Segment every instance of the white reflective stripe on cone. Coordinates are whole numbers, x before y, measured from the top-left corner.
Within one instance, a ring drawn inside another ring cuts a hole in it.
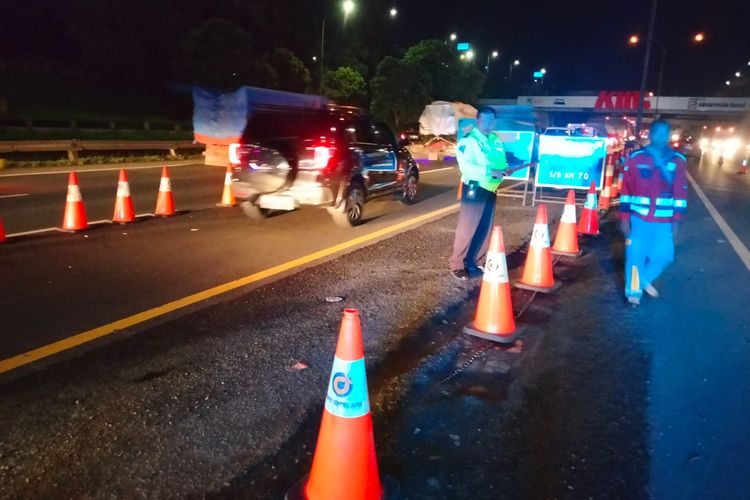
[[[163,177],[160,181],[159,192],[170,192],[171,190],[171,182],[170,178]]]
[[[118,182],[118,187],[116,196],[119,197],[129,197],[130,195],[129,183],[127,182]]]
[[[482,280],[492,283],[500,284],[509,282],[508,271],[507,266],[506,257],[504,252],[488,252],[486,256],[484,275]]]
[[[66,202],[82,202],[82,196],[78,185],[69,185],[68,188]]]
[[[548,227],[546,224],[535,224],[532,235],[530,246],[541,248],[546,248],[550,247],[550,243]]]
[[[231,185],[232,183],[232,174],[228,172],[225,175],[225,185]]]
[[[568,205],[566,204],[563,211],[561,219],[561,223],[569,223],[576,224],[576,209],[575,205]]]
[[[596,194],[589,194],[588,193],[586,202],[584,208],[591,209],[596,209],[597,207]]]

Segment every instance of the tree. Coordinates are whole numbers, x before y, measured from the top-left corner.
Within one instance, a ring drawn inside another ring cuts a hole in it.
[[[405,125],[418,121],[420,115],[425,105],[430,102],[430,80],[423,68],[416,64],[401,59],[388,56],[379,64],[376,74],[371,83],[373,96],[371,107],[373,114],[397,130]]]
[[[324,95],[332,99],[339,104],[358,105],[362,105],[366,92],[366,84],[362,75],[357,71],[350,67],[343,66],[333,70],[327,71],[324,76],[321,90]]]
[[[245,84],[275,88],[277,79],[274,69],[260,57],[254,49],[251,36],[231,21],[220,19],[209,19],[187,36],[182,45],[178,59],[178,74],[190,83],[222,89],[233,89]]]
[[[431,85],[431,97],[435,100],[458,101],[470,103],[475,103],[482,90],[485,79],[484,74],[474,68],[472,63],[460,60],[456,51],[440,40],[424,40],[406,50],[404,57],[405,61],[421,66],[428,75]]]
[[[294,92],[299,92],[303,93],[308,91],[310,86],[310,74],[304,63],[289,50],[285,48],[276,48],[268,58],[267,62],[273,69],[276,75],[278,89]]]

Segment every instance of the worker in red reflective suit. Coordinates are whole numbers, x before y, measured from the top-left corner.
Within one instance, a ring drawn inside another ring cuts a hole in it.
[[[652,297],[658,297],[658,292],[653,284],[662,272],[674,259],[674,237],[687,206],[686,158],[668,146],[670,126],[666,120],[655,120],[650,127],[650,144],[630,155],[625,164],[620,209],[621,228],[626,237],[625,295],[629,303],[638,305],[644,291]]]

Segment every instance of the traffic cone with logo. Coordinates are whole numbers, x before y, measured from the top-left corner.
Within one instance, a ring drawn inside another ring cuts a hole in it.
[[[119,177],[115,204],[114,213],[112,221],[122,224],[131,223],[135,222],[135,210],[130,192],[127,174],[125,170],[121,169],[119,173]]]
[[[590,186],[580,219],[578,225],[578,233],[588,235],[599,235],[599,227],[597,210],[596,189],[595,184],[593,181]]]
[[[561,219],[552,249],[552,254],[574,257],[580,256],[581,252],[579,248],[578,239],[576,213],[575,194],[574,190],[569,190],[567,196]]]
[[[221,202],[216,206],[225,207],[232,207],[237,205],[232,189],[232,180],[233,174],[232,167],[228,165],[225,175],[225,179],[222,197]]]
[[[171,181],[167,166],[163,166],[155,210],[155,215],[160,216],[170,216],[175,214],[174,201],[171,186]]]
[[[549,294],[559,288],[560,284],[554,280],[552,258],[549,235],[546,205],[543,204],[539,206],[526,261],[521,279],[514,283],[515,287]]]
[[[505,250],[501,226],[497,225],[493,227],[485,264],[484,272],[475,319],[463,328],[464,333],[485,339],[501,343],[513,343],[518,334],[512,304]]]
[[[76,172],[70,171],[69,177],[65,208],[62,226],[62,230],[68,232],[73,232],[88,229],[88,223]]]
[[[375,450],[372,421],[368,396],[363,345],[359,314],[356,309],[345,309],[326,397],[322,420],[310,474],[287,493],[286,499],[333,500],[365,499],[378,500],[388,495],[380,477]]]
[[[0,218],[0,243],[5,242],[6,240],[6,235],[3,224],[2,218]]]
[[[618,151],[615,155],[613,163],[613,176],[610,188],[610,201],[614,200],[619,197],[618,174],[620,162],[620,154]]]

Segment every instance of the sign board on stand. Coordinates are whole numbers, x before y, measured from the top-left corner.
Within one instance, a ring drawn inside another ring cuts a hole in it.
[[[543,199],[543,188],[588,190],[593,180],[598,190],[603,187],[607,149],[607,138],[556,136],[541,135],[539,145],[539,159],[535,179],[533,204],[539,199]],[[548,199],[547,201],[561,201],[556,199]]]

